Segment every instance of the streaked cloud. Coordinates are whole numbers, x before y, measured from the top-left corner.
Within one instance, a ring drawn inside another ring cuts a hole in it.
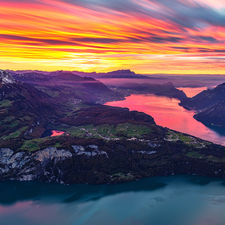
[[[0,62],[0,67],[19,69],[46,69],[50,70],[61,69],[66,69],[92,71],[109,71],[115,69],[131,69],[140,73],[224,73],[224,68],[225,44],[225,1],[221,0],[125,0],[22,0],[0,0],[0,39],[1,43],[0,50],[1,57]]]

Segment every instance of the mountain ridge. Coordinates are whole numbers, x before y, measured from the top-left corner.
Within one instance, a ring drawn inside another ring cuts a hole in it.
[[[188,98],[183,100],[178,104],[186,109],[191,110],[196,110],[197,112],[194,116],[195,119],[201,122],[206,125],[222,127],[225,127],[225,83],[222,83],[213,89],[209,89],[202,92],[191,98]]]
[[[73,92],[74,86],[67,80],[64,84],[69,83],[67,86],[54,86],[54,82],[49,86],[43,86],[44,80],[34,86],[21,82],[3,84],[0,91],[8,89],[4,96],[4,99],[0,99],[0,181],[10,180],[50,182],[64,184],[86,183],[95,184],[113,184],[130,181],[153,176],[164,176],[181,173],[192,173],[204,176],[224,177],[225,169],[225,147],[182,133],[158,126],[150,115],[135,111],[131,111],[125,108],[106,106],[90,102],[73,101],[69,103],[66,97],[64,102],[59,96],[62,92],[66,95],[82,95],[86,92]],[[42,138],[42,134],[47,130],[59,131],[60,135],[55,137],[50,135]],[[171,87],[170,83],[162,87]],[[87,81],[85,78],[79,79]]]
[[[15,83],[15,79],[11,76],[11,74],[7,72],[0,69],[0,82],[3,84]]]
[[[182,102],[178,104],[181,106],[182,106],[187,109],[202,110],[203,110],[216,104],[220,101],[224,99],[225,99],[225,83],[223,83],[212,89],[210,89],[203,91],[195,96],[194,97],[185,99],[181,101]]]

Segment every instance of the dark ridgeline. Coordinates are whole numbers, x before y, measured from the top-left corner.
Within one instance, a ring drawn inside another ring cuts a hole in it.
[[[180,105],[187,109],[202,110],[203,110],[216,104],[220,101],[225,99],[225,83],[218,85],[217,87],[213,89],[209,89],[202,92],[191,98],[188,98],[181,101]]]
[[[148,76],[137,74],[130,70],[116,70],[118,71],[114,71],[103,74],[99,74],[99,78],[128,78],[143,79],[148,79]]]
[[[62,102],[71,101],[75,100],[76,101],[80,101],[92,103],[104,103],[108,101],[121,100],[125,97],[120,93],[114,92],[107,87],[101,82],[93,78],[89,77],[82,77],[75,74],[71,72],[63,71],[56,71],[58,72],[53,72],[47,75],[40,72],[38,74],[37,72],[31,73],[32,72],[21,74],[14,74],[14,79],[25,82],[43,91],[49,95]]]
[[[129,70],[121,70],[113,71],[105,73],[87,72],[72,71],[73,73],[83,77],[88,76],[88,77],[92,77],[97,79],[104,78],[116,78],[114,79],[121,78],[138,79],[149,79],[149,77],[144,75],[134,73],[134,72],[128,69]]]
[[[171,97],[172,98],[176,98],[180,100],[186,99],[187,98],[186,94],[182,91],[174,87],[174,85],[170,82],[163,84],[159,85],[161,84],[142,83],[138,84],[139,83],[130,82],[118,86],[117,90],[121,92],[127,92],[130,94],[153,94],[161,96]]]
[[[225,127],[225,83],[219,85],[215,88],[206,90],[191,98],[188,98],[181,101],[180,105],[189,110],[197,110],[198,114],[194,115],[194,118],[203,123],[207,125],[217,126],[221,127]]]
[[[142,83],[140,84],[130,82],[120,85],[120,81],[118,79],[118,84],[116,88],[109,88],[101,82],[91,77],[81,76],[76,75],[75,72],[61,71],[52,72],[47,75],[40,72],[36,72],[32,73],[29,71],[28,73],[20,74],[15,74],[13,75],[15,79],[28,83],[40,89],[40,86],[45,87],[45,92],[58,98],[59,101],[64,101],[72,97],[85,102],[98,103],[102,104],[108,101],[123,100],[125,96],[132,94],[152,94],[169,97],[177,98],[181,100],[187,98],[186,94],[182,91],[175,88],[173,84],[170,82],[161,85],[159,84]],[[104,74],[99,74],[98,78],[133,78],[137,78],[148,79],[148,77],[143,75],[138,75],[133,72],[129,70],[118,70],[120,71],[115,71]],[[81,75],[88,75],[88,73],[85,73]]]

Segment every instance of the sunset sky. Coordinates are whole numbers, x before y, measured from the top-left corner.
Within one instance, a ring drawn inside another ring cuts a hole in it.
[[[137,73],[148,74],[160,73],[177,74],[225,74],[225,0],[0,0],[0,69],[35,69],[52,71],[60,69],[67,70],[106,72],[119,69],[131,69]]]

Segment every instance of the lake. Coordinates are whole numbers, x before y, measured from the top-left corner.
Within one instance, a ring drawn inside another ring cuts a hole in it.
[[[189,111],[178,105],[179,101],[178,99],[152,95],[153,94],[146,95],[143,94],[139,95],[133,95],[126,97],[126,99],[122,101],[109,102],[104,105],[124,107],[128,108],[131,110],[135,110],[143,112],[152,116],[157,124],[161,126],[192,135],[218,144],[225,145],[225,129],[211,126],[206,126],[193,118],[195,111]],[[185,92],[189,98],[206,89],[207,88],[178,88]]]
[[[65,186],[57,184],[43,184],[35,182],[21,182],[9,181],[0,183],[0,225],[7,225],[15,224],[20,225],[91,225],[95,224],[100,225],[224,225],[225,217],[224,211],[225,207],[225,180],[183,175],[178,175],[167,177],[156,177],[144,179],[133,182],[115,185],[77,185]]]

